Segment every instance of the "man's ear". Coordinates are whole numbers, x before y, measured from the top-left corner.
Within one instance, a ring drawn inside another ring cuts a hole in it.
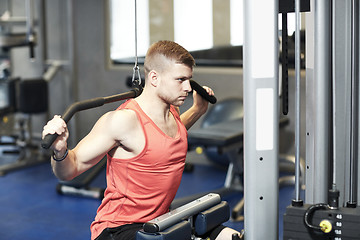
[[[158,73],[154,70],[152,70],[151,72],[150,70],[148,77],[149,75],[149,80],[152,86],[156,87],[157,86],[159,81],[158,77]]]

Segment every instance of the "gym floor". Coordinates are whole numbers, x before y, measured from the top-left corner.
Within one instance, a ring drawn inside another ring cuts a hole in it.
[[[86,240],[90,239],[90,232],[89,227],[95,216],[100,200],[71,196],[67,196],[59,195],[56,191],[57,180],[51,172],[51,168],[49,163],[43,164],[12,172],[0,177],[0,187],[1,191],[0,200],[0,210],[2,220],[0,224],[0,239],[9,240],[37,240],[42,239],[61,240],[65,239],[78,240]],[[224,182],[226,173],[226,169],[214,165],[205,161],[196,162],[193,172],[184,172],[182,182],[176,198],[184,197],[193,194],[214,189],[221,188]],[[285,212],[286,207],[290,204],[294,194],[294,190],[293,186],[280,188],[279,207],[279,239],[282,239],[282,217]],[[235,193],[224,198],[232,208],[242,197],[242,193]],[[92,186],[105,187],[105,170],[93,181]],[[230,220],[225,225],[239,230],[243,229],[243,222],[237,222]]]

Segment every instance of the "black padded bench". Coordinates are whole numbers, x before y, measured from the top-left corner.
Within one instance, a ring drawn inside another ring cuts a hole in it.
[[[199,239],[198,236],[203,235],[212,229],[229,220],[230,214],[230,210],[227,202],[221,200],[220,194],[210,193],[191,202],[179,207],[144,224],[143,229],[137,232],[136,240],[184,240]]]

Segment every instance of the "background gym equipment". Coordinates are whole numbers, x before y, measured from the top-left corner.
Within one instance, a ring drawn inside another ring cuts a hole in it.
[[[300,52],[295,51],[295,43],[295,38],[294,34],[292,39],[293,41],[289,42],[287,14],[295,11],[295,5],[294,1],[279,0],[279,13],[281,14],[282,20],[281,24],[282,28],[281,33],[281,71],[282,81],[281,85],[282,89],[282,111],[284,115],[287,115],[289,111],[289,97],[288,93],[289,91],[288,74],[289,64],[293,65],[298,64],[303,68],[305,64],[305,31],[300,31],[301,35],[300,39],[302,44],[300,48],[302,54],[300,63],[296,63],[297,56]],[[306,12],[310,11],[310,0],[301,0],[300,3],[300,12]],[[289,45],[293,42],[294,44]]]
[[[203,129],[215,124],[227,122],[234,120],[243,118],[243,100],[240,98],[229,98],[223,100],[210,109],[209,109],[204,118],[201,124],[200,128]],[[204,153],[208,159],[214,162],[227,167],[230,162],[227,156],[220,151],[216,146],[212,146],[209,143],[204,149]],[[194,147],[191,143],[192,140],[190,136],[190,151]],[[213,139],[207,139],[210,141]],[[233,129],[237,132],[238,130]],[[196,133],[195,136],[196,139]],[[240,149],[239,152],[240,155]]]
[[[22,19],[12,17],[8,11],[2,17],[1,15],[1,20],[0,25],[10,25],[21,24],[26,25],[26,33],[18,33],[20,32],[14,33],[5,31],[1,31],[0,36],[0,46],[3,50],[7,51],[15,47],[29,46],[29,54],[30,60],[34,60],[35,54],[34,48],[36,44],[36,33],[34,30],[34,10],[33,8],[34,4],[33,0],[25,0],[26,17]]]
[[[91,183],[98,174],[105,168],[106,164],[106,159],[102,159],[99,163],[87,171],[70,181],[60,181],[56,188],[58,193],[66,195],[74,195],[93,198],[101,199],[103,198],[104,190],[103,188],[93,187],[90,186]],[[131,91],[124,93],[106,97],[102,97],[90,99],[74,103],[68,107],[62,116],[62,117],[67,123],[75,113],[81,111],[101,106],[108,103],[114,102],[136,97],[140,95],[142,91],[141,87],[139,88],[133,88]],[[191,88],[196,91],[205,99],[214,105],[217,101],[216,97],[208,95],[205,89],[200,86],[196,81],[190,80]],[[41,145],[43,148],[48,149],[55,140],[58,135],[54,134],[52,135],[48,135],[42,140]],[[134,84],[142,84],[138,82]],[[135,69],[133,74],[136,74]]]
[[[39,143],[40,139],[36,139],[32,134],[31,119],[31,115],[38,114],[42,114],[48,112],[48,82],[41,78],[37,79],[8,79],[0,80],[2,105],[0,110],[1,114],[0,115],[3,118],[2,125],[10,124],[7,119],[15,114],[19,114],[17,121],[14,122],[18,124],[18,130],[5,131],[1,133],[0,147],[1,149],[2,157],[9,160],[7,163],[0,164],[0,176],[12,171],[23,168],[46,162],[49,160],[49,155],[40,148],[39,147]]]
[[[2,3],[7,9],[0,18],[0,116],[2,120],[0,124],[2,128],[0,132],[0,175],[4,175],[8,172],[42,163],[48,162],[50,157],[47,152],[39,147],[41,137],[39,133],[33,131],[36,127],[39,119],[47,114],[49,109],[49,96],[48,84],[54,77],[64,62],[52,60],[46,61],[47,69],[34,77],[14,77],[12,62],[10,58],[14,56],[14,50],[25,46],[29,48],[29,62],[34,63],[35,57],[35,48],[38,40],[35,27],[38,23],[34,18],[34,8],[35,2],[31,0],[23,2],[26,17],[12,16],[13,12],[9,10],[14,2],[8,1]],[[46,57],[46,53],[42,53],[42,56]],[[24,27],[24,31],[20,28]]]

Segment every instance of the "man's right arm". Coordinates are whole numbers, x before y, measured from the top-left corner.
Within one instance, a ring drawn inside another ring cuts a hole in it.
[[[127,124],[128,120],[127,115],[120,111],[114,111],[105,114],[96,122],[89,134],[78,143],[75,148],[71,150],[67,150],[67,141],[69,135],[66,124],[59,116],[55,116],[44,128],[43,133],[43,137],[48,134],[57,133],[59,136],[52,145],[51,148],[54,152],[51,162],[54,174],[61,180],[70,180],[87,170],[99,162],[108,151],[117,145],[117,142],[121,141],[122,131],[126,131],[128,129]],[[66,157],[62,160],[62,159],[66,153],[68,151]],[[60,159],[61,161],[56,161],[56,159]],[[120,128],[117,126],[123,126]]]

